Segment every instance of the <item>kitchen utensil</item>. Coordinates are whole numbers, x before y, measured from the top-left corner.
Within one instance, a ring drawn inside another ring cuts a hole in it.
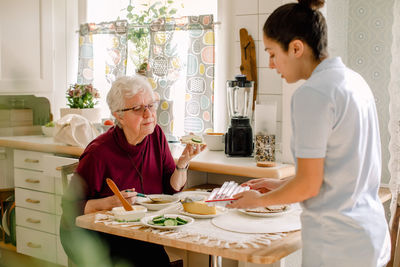
[[[151,201],[149,197],[146,194],[147,198],[138,198],[136,201],[137,203],[142,205],[146,207],[149,210],[160,210],[170,206],[171,205],[179,201],[179,197],[171,195],[161,194],[155,194],[150,196],[152,197],[150,198],[156,199],[160,199],[161,201],[165,201],[165,203],[160,203],[157,201]]]
[[[141,193],[137,193],[137,196],[142,197],[148,198],[149,199],[154,202],[159,202],[163,200],[161,197],[157,197],[143,194]],[[127,192],[131,192],[133,191],[127,190]]]
[[[133,210],[132,206],[128,202],[122,195],[115,183],[110,178],[106,178],[106,181],[108,185],[113,192],[120,200],[123,206],[126,211],[131,211]]]
[[[225,154],[232,156],[251,156],[253,149],[253,139],[252,128],[250,124],[250,120],[252,116],[253,96],[254,82],[247,80],[245,75],[237,75],[234,80],[227,80],[227,97],[228,111],[230,118],[230,123],[227,134],[225,136]]]
[[[252,100],[253,104],[256,100],[258,84],[257,79],[257,69],[256,58],[255,45],[254,41],[252,37],[245,28],[241,28],[239,32],[240,36],[241,58],[241,64],[240,68],[242,75],[246,75],[247,79],[254,82],[254,87]],[[252,107],[254,111],[254,104]]]

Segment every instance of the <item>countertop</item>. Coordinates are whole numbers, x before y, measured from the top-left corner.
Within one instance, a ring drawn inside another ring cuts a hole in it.
[[[295,170],[294,165],[278,163],[276,167],[271,167],[265,168],[256,166],[256,160],[252,157],[229,157],[225,155],[223,151],[210,151],[207,149],[190,161],[189,170],[230,175],[241,176],[252,178],[268,177],[273,178],[283,178],[295,175]],[[47,137],[40,135],[36,136],[20,136],[0,137],[0,147],[7,147],[17,149],[43,152],[60,154],[78,157],[83,153],[84,148],[72,146],[61,143],[54,142],[52,137]],[[170,144],[171,153],[175,159],[178,159],[184,148],[181,144]]]

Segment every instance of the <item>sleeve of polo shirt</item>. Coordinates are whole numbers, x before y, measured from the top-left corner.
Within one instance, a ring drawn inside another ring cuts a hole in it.
[[[293,96],[292,101],[292,116],[293,136],[295,155],[296,158],[324,158],[326,154],[328,140],[333,127],[334,117],[334,106],[333,102],[328,95],[326,95],[319,91],[309,87],[302,87],[297,90]]]

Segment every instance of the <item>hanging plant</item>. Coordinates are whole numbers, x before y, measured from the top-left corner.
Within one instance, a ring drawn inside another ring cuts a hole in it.
[[[163,3],[160,0],[150,4],[150,2],[136,6],[130,1],[126,9],[127,13],[126,18],[128,23],[133,26],[128,28],[127,38],[134,45],[134,49],[130,52],[130,57],[138,73],[143,72],[147,69],[149,52],[149,34],[150,32],[148,26],[153,21],[162,18],[169,18],[176,14],[178,10],[173,7],[174,2],[173,0],[169,0]],[[181,4],[182,8],[183,4]]]

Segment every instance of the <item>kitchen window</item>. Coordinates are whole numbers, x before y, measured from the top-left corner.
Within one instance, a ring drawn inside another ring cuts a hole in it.
[[[207,33],[207,22],[212,16],[201,16],[205,14],[214,15],[214,23],[218,1],[213,0],[197,1],[181,1],[177,0],[172,4],[176,5],[185,4],[178,8],[175,17],[192,16],[197,16],[202,29],[195,33],[204,34],[202,40],[207,40],[201,44],[189,41],[187,36],[192,34],[184,34],[184,31],[174,31],[174,45],[176,49],[175,53],[183,52],[182,56],[178,56],[169,62],[184,65],[184,77],[173,81],[161,78],[162,73],[168,70],[153,67],[161,65],[153,59],[150,76],[151,83],[157,85],[155,91],[160,95],[161,103],[158,115],[158,121],[169,139],[183,135],[187,132],[191,131],[200,133],[213,130],[213,119],[212,106],[213,97],[212,92],[214,84],[214,62],[214,41],[213,32]],[[95,87],[99,89],[101,97],[99,104],[102,110],[102,118],[111,117],[106,102],[106,96],[112,82],[115,78],[113,73],[107,67],[109,62],[115,59],[108,51],[117,41],[106,34],[91,34],[93,45],[93,82]],[[105,21],[114,21],[118,18],[124,19],[129,0],[112,1],[102,0],[86,0],[86,22],[93,22],[98,24]],[[189,46],[198,47],[202,53],[198,58],[204,59],[206,63],[199,62],[191,55],[187,54]],[[128,60],[126,68],[126,74],[131,75],[135,73],[135,68],[129,54],[130,49],[128,44]],[[192,64],[203,77],[197,78],[185,67]],[[152,40],[159,40],[165,38],[165,32],[152,32]],[[210,92],[207,96],[197,94],[201,89],[207,87]],[[141,0],[143,1],[132,1],[133,5],[137,6],[141,3],[153,3],[157,1]],[[150,43],[150,51],[154,52],[159,46]],[[194,90],[195,94],[187,94],[189,90]],[[168,76],[174,75],[169,68]],[[213,46],[204,47],[207,42]],[[164,60],[157,56],[156,60]],[[193,97],[194,101],[187,99]],[[215,24],[212,22],[212,29]],[[78,77],[78,82],[82,82]]]

